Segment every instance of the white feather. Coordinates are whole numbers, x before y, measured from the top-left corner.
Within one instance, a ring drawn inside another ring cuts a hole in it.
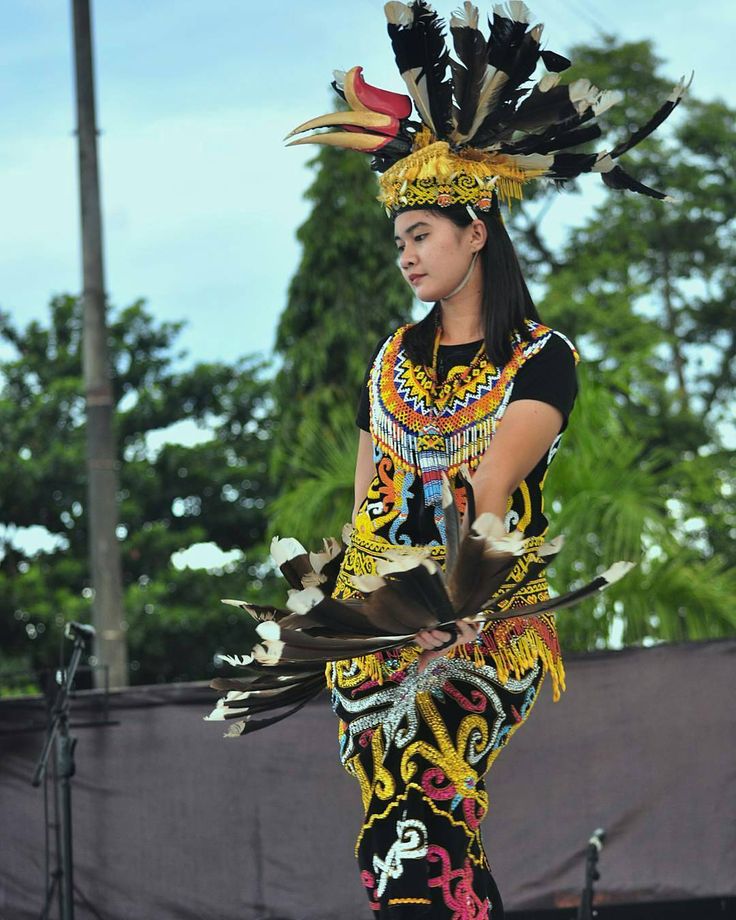
[[[538,90],[543,93],[547,92],[558,85],[562,75],[558,73],[550,73],[552,74],[547,74],[538,81],[537,86]]]
[[[673,88],[666,101],[671,102],[676,102],[683,97],[689,88],[694,78],[694,71],[692,71],[689,78],[686,83],[686,77],[683,75],[679,82]]]
[[[578,114],[582,114],[589,108],[594,105],[600,96],[600,92],[598,88],[585,78],[580,78],[570,83],[569,88],[570,100]]]
[[[238,691],[229,691],[225,697],[219,699],[215,707],[208,716],[202,717],[207,721],[224,721],[227,715],[239,715],[247,712],[247,708],[236,708],[225,705],[228,702],[246,699],[252,694],[248,691],[244,692]]]
[[[409,26],[414,22],[413,10],[405,4],[396,0],[391,0],[384,5],[384,11],[389,24],[401,26]]]
[[[422,551],[410,553],[394,550],[384,553],[383,557],[376,562],[376,571],[378,575],[386,575],[394,572],[409,571],[419,566],[427,559],[431,557],[431,552],[429,548],[422,548]]]
[[[403,72],[402,76],[415,104],[423,122],[436,134],[436,130],[431,116],[429,99],[426,88],[426,76],[423,68],[417,67]],[[419,77],[421,77],[421,83],[417,82]]]
[[[538,555],[543,558],[549,555],[556,555],[562,548],[564,544],[564,535],[559,535],[547,542],[546,542],[539,547],[537,551]]]
[[[625,98],[623,92],[616,90],[608,90],[600,93],[593,106],[593,110],[596,117],[602,114],[613,106],[621,102]]]
[[[619,561],[610,566],[607,570],[600,574],[603,577],[609,585],[614,583],[624,577],[635,565],[635,563],[624,561]]]
[[[237,607],[243,610],[256,620],[258,618],[256,611],[244,601],[236,599],[231,599],[221,599],[221,603]]]
[[[224,699],[222,698],[217,701],[214,709],[207,715],[203,717],[203,720],[208,721],[225,721],[225,714]]]
[[[451,16],[450,23],[450,28],[463,28],[467,27],[475,29],[479,28],[479,12],[477,7],[472,4],[469,0],[464,0],[463,9],[459,9],[453,12]]]
[[[300,555],[305,555],[307,551],[299,541],[294,538],[280,538],[277,536],[273,538],[270,547],[270,553],[275,563],[279,567],[286,562]]]
[[[246,726],[248,720],[248,716],[244,719],[230,722],[227,730],[222,737],[229,738],[239,737],[243,732]]]
[[[506,530],[503,521],[496,515],[491,512],[484,512],[476,518],[472,525],[472,532],[476,535],[486,540],[491,540],[500,539],[506,535]]]
[[[325,595],[316,587],[308,587],[301,591],[290,591],[286,604],[288,609],[297,614],[305,614],[313,607],[324,600]]]
[[[324,552],[319,553],[309,552],[310,563],[315,572],[321,573],[324,566],[341,553],[342,547],[338,541],[331,537],[323,540]]]
[[[379,576],[368,574],[356,575],[349,576],[351,584],[355,586],[361,593],[368,594],[386,585],[385,580]]]
[[[608,152],[599,152],[596,163],[591,167],[591,172],[598,173],[606,173],[612,170],[616,165]]]
[[[218,654],[217,657],[221,660],[235,667],[247,665],[253,662],[254,659],[252,655],[230,655]]]
[[[521,0],[511,0],[507,4],[499,3],[493,5],[493,12],[500,17],[508,18],[516,22],[523,22],[528,23],[530,20],[531,12],[528,6]]]
[[[259,664],[266,665],[275,665],[280,661],[282,652],[285,644],[283,641],[278,641],[264,640],[264,643],[254,646],[253,653],[254,658]]]
[[[551,154],[540,154],[519,155],[512,155],[508,156],[508,160],[520,169],[524,171],[535,170],[547,170],[552,167],[555,157]]]
[[[273,620],[260,622],[256,629],[256,633],[263,639],[267,641],[275,641],[280,639],[281,629],[278,623]]]
[[[441,487],[442,505],[444,509],[450,506],[454,503],[454,496],[446,475],[443,475],[441,481]]]

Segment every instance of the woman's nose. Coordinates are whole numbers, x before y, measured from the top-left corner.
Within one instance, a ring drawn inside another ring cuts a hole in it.
[[[412,251],[406,244],[400,255],[399,263],[401,268],[405,270],[414,265],[415,257]]]

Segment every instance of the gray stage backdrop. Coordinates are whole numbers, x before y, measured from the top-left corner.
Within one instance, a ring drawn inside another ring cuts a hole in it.
[[[352,845],[361,820],[357,785],[338,766],[335,723],[326,696],[280,724],[248,738],[223,740],[221,724],[201,721],[217,696],[202,684],[136,688],[112,694],[111,715],[117,725],[77,728],[77,774],[73,785],[75,881],[79,891],[76,917],[110,920],[341,920],[370,916],[353,859]],[[599,901],[620,903],[735,895],[736,891],[736,707],[734,700],[736,639],[598,654],[568,659],[568,692],[553,705],[548,684],[529,719],[499,758],[490,775],[491,810],[484,827],[487,850],[508,909],[574,905],[583,881],[584,849],[592,830],[601,825],[608,835],[600,863]],[[40,712],[37,701],[0,701],[0,828],[0,918],[10,920],[38,917],[43,900],[44,840],[42,791],[30,788],[29,779],[43,739],[39,732],[22,731]],[[79,694],[73,702],[76,720],[95,714],[91,694]]]

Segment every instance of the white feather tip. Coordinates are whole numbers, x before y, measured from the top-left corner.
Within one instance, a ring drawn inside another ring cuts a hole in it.
[[[477,7],[472,4],[469,0],[465,0],[462,8],[454,11],[451,16],[450,23],[450,28],[467,28],[478,29],[479,25],[479,12]]]
[[[414,20],[413,12],[411,8],[405,4],[396,0],[391,0],[385,4],[384,9],[387,21],[390,25],[396,25],[406,27],[412,25]]]
[[[626,575],[635,565],[635,563],[624,561],[618,561],[612,565],[605,571],[601,575],[609,585],[615,583]]]
[[[299,541],[294,538],[281,538],[276,536],[271,540],[270,551],[272,558],[275,563],[279,567],[286,562],[300,555],[306,555],[307,551]]]
[[[290,591],[286,604],[287,608],[294,613],[304,615],[311,609],[325,599],[325,596],[319,588],[315,587],[309,587],[299,591]]]

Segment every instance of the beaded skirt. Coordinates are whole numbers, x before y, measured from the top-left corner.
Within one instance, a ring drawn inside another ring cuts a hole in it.
[[[553,616],[540,625],[522,615],[486,628],[474,643],[454,648],[419,671],[417,647],[331,663],[327,668],[327,681],[332,690],[333,708],[339,719],[340,756],[345,769],[359,782],[365,815],[355,848],[361,875],[374,916],[388,920],[411,918],[446,918],[450,920],[497,920],[504,915],[502,903],[483,847],[480,824],[490,805],[483,779],[497,756],[529,715],[546,671],[552,674],[554,689],[565,684]],[[372,572],[384,546],[354,534],[333,596],[348,597],[357,593],[350,585],[349,574]],[[433,546],[433,553],[441,563],[445,548]]]

